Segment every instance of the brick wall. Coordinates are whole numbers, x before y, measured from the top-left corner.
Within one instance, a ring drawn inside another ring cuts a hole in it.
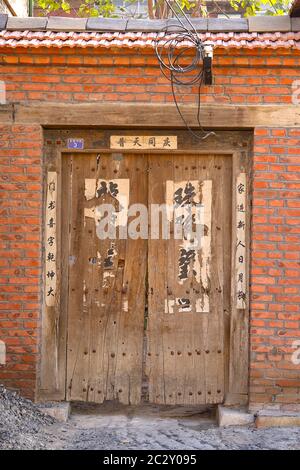
[[[0,382],[4,381],[8,387],[20,389],[24,396],[33,397],[35,388],[36,370],[38,360],[40,313],[41,239],[42,175],[41,159],[42,151],[42,134],[39,126],[0,126],[0,285],[0,338],[5,342],[7,350],[7,366],[0,365]]]
[[[251,332],[250,397],[253,407],[266,403],[286,406],[300,404],[300,366],[292,363],[293,342],[300,338],[299,247],[299,187],[300,134],[298,129],[279,129],[259,128],[255,130],[253,173],[253,205],[251,287]],[[41,192],[42,137],[40,129],[31,127],[11,128],[5,126],[1,131],[0,145],[1,151],[1,239],[1,320],[0,327],[8,346],[8,367],[0,366],[0,380],[4,378],[9,386],[20,387],[26,395],[34,394],[35,370],[38,356],[40,268]],[[54,101],[77,103],[94,101],[171,102],[170,85],[162,76],[152,50],[86,49],[21,49],[0,50],[0,77],[6,84],[8,102]],[[299,77],[300,51],[283,50],[217,50],[214,59],[215,86],[204,88],[203,102],[231,104],[290,104],[292,99],[292,83]],[[186,103],[195,102],[196,90],[184,90]]]
[[[126,49],[121,54],[118,50],[108,49],[29,49],[0,50],[0,77],[6,82],[8,102],[37,101],[41,100],[78,102],[103,101],[171,102],[170,85],[160,72],[156,58],[151,51]],[[291,104],[292,82],[299,77],[300,51],[276,50],[276,56],[273,50],[239,50],[233,49],[226,51],[222,50],[216,51],[214,62],[215,85],[204,89],[203,102],[231,104]],[[184,87],[185,102],[195,102],[196,88],[190,91]]]
[[[291,357],[295,349],[294,342],[298,340],[298,350],[300,346],[300,252],[300,129],[268,128],[257,128],[255,131],[253,173],[253,196],[251,285],[251,325],[250,336],[251,350],[250,395],[253,405],[267,402],[275,405],[282,404],[286,409],[289,403],[300,404],[300,365],[294,364]]]

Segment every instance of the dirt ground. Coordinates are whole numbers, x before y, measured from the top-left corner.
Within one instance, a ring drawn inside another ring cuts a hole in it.
[[[0,450],[27,449],[41,449],[46,447],[49,443],[46,429],[51,429],[54,422],[52,418],[41,413],[37,407],[32,402],[21,397],[16,393],[8,391],[4,387],[0,385]]]
[[[168,408],[151,406],[127,407],[109,403],[101,406],[73,406],[73,412],[68,423],[58,427],[57,439],[51,443],[51,448],[70,449],[115,450],[158,450],[251,449],[255,450],[268,449],[300,449],[300,428],[276,428],[263,430],[247,427],[239,427],[221,428],[217,427],[214,417],[207,413],[200,413],[195,410],[188,410],[174,407]]]
[[[180,407],[160,407],[148,405],[144,405],[137,407],[128,407],[113,403],[108,403],[101,405],[73,404],[71,416],[67,423],[59,423],[44,415],[33,403],[18,396],[0,387],[0,449],[51,449],[76,450],[163,450],[250,449],[256,450],[265,449],[300,449],[300,428],[276,428],[263,430],[250,427],[242,427],[218,428],[215,421],[214,412],[201,409],[191,409]]]

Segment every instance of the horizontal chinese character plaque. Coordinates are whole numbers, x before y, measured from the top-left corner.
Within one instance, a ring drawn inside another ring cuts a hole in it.
[[[110,138],[110,149],[138,150],[151,150],[155,149],[162,150],[171,150],[177,149],[177,136],[130,136],[112,135]]]

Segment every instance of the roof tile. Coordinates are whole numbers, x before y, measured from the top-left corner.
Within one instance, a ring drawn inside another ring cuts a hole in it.
[[[32,30],[30,31],[39,30],[45,30],[46,28],[47,23],[48,19],[47,18],[31,17],[26,18],[14,17],[9,17],[7,23],[6,29],[9,30]]]
[[[208,19],[206,18],[190,18],[190,21],[188,21],[184,18],[180,18],[183,25],[189,29],[191,29],[191,23],[198,33],[199,32],[206,32],[208,29]],[[174,27],[178,26],[178,21],[174,18],[170,18],[168,21],[168,26],[174,26]]]
[[[248,20],[244,18],[225,19],[221,18],[209,18],[208,21],[208,31],[213,32],[224,31],[224,32],[228,31],[237,32],[242,32],[244,31],[248,32]]]
[[[85,31],[86,29],[87,22],[87,18],[76,18],[60,17],[52,16],[48,18],[47,30],[56,31]]]
[[[6,27],[7,22],[8,18],[8,15],[6,14],[0,14],[0,30],[4,30]]]
[[[266,16],[257,16],[249,17],[248,22],[249,20],[249,32],[285,32],[291,30],[291,18],[287,15],[282,16],[272,16],[274,17]]]
[[[300,17],[298,18],[291,18],[291,27],[292,31],[300,31]]]
[[[126,26],[126,31],[143,32],[153,32],[158,31],[166,27],[168,22],[166,21],[168,20],[143,20],[142,22],[138,19],[129,19]]]
[[[106,31],[110,31],[114,32],[118,31],[125,32],[128,20],[124,19],[104,18],[88,18],[87,23],[87,30]]]
[[[74,47],[85,48],[89,47],[98,48],[102,47],[107,48],[112,47],[147,48],[154,48],[156,39],[159,34],[152,32],[128,32],[124,33],[116,32],[71,32],[61,31],[57,32],[51,31],[0,31],[0,46],[9,48],[24,47],[53,47],[57,48],[70,47]],[[215,33],[207,32],[205,33],[199,33],[199,38],[204,42],[214,43],[215,47],[226,48],[270,48],[275,49],[281,47],[288,48],[292,48],[300,50],[300,32],[276,33],[249,33],[245,32],[237,33],[229,33],[221,32]],[[179,47],[188,47],[193,45],[188,41],[182,41]],[[176,37],[170,33],[169,38]]]

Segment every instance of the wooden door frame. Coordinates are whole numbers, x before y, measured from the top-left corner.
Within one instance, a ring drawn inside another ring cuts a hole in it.
[[[120,153],[109,148],[109,138],[110,134],[119,135],[137,135],[166,134],[166,130],[148,130],[140,126],[135,129],[85,129],[77,127],[69,129],[58,129],[44,128],[44,182],[48,171],[56,171],[58,176],[57,230],[58,237],[57,256],[61,261],[57,267],[58,277],[63,280],[58,286],[57,300],[55,308],[50,309],[45,306],[45,298],[43,294],[42,323],[42,341],[40,365],[37,388],[37,400],[65,400],[66,394],[66,376],[67,318],[68,302],[66,297],[60,294],[67,291],[68,284],[67,271],[68,255],[61,245],[66,242],[66,235],[68,231],[66,220],[61,218],[61,212],[63,201],[63,195],[66,190],[62,175],[63,156],[72,153]],[[178,136],[178,150],[166,151],[153,151],[162,154],[174,153],[179,154],[218,154],[231,156],[233,160],[233,176],[236,171],[236,163],[241,157],[246,163],[245,171],[248,176],[248,201],[250,206],[250,190],[252,158],[252,133],[248,131],[216,131],[216,136],[200,142],[192,139],[186,130],[170,129],[167,134]],[[229,350],[229,369],[226,387],[226,404],[246,404],[248,400],[248,347],[249,300],[247,300],[247,309],[243,312],[232,309],[231,318]],[[76,151],[68,149],[66,143],[68,138],[83,138],[85,142],[85,149]],[[248,261],[247,265],[249,270],[250,222],[250,210],[248,210]],[[152,153],[142,149],[136,152],[141,154]],[[42,221],[45,228],[45,201]],[[44,184],[44,201],[46,200],[46,184]],[[244,329],[241,336],[239,325]],[[133,153],[132,149],[123,152]],[[234,193],[231,201],[234,205]],[[43,269],[43,281],[46,273]],[[240,362],[242,350],[244,354]]]

